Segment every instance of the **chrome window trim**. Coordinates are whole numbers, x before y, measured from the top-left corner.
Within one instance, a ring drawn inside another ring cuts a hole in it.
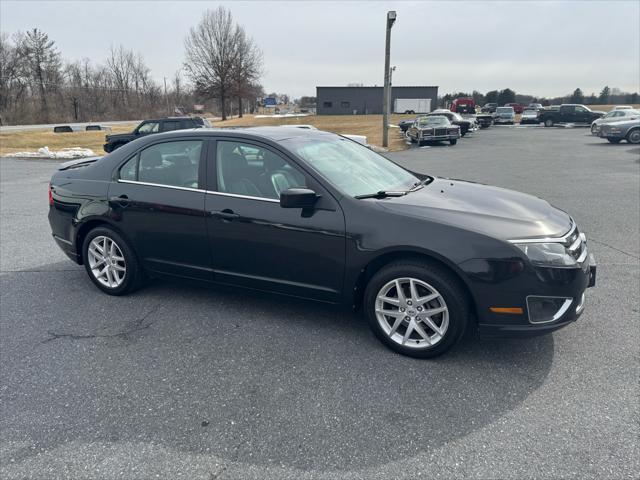
[[[251,196],[231,193],[214,191],[207,190],[205,193],[213,195],[218,195],[231,197],[248,199],[262,201],[274,203],[280,203],[280,199],[271,199],[271,198]]]
[[[577,225],[572,220],[572,226],[568,232],[564,235],[560,237],[533,238],[519,239],[511,239],[507,242],[514,243],[566,243],[567,239],[571,236],[577,227]]]
[[[554,322],[560,319],[569,309],[573,302],[573,297],[544,296],[538,295],[530,295],[526,297],[527,309],[527,316],[529,323],[537,325],[541,324],[545,324]],[[532,321],[530,316],[529,299],[532,298],[556,298],[565,299],[565,301],[562,305],[550,320],[541,321],[537,322]]]
[[[146,182],[118,179],[118,183],[138,184],[139,185],[159,187],[167,188],[186,191],[196,192],[201,193],[205,193],[205,190],[194,188],[176,186]]]

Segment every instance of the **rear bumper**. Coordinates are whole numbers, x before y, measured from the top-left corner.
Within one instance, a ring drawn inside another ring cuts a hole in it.
[[[72,260],[76,263],[81,264],[81,259],[78,254],[76,250],[74,245],[70,242],[54,234],[52,234],[55,241],[62,251]]]

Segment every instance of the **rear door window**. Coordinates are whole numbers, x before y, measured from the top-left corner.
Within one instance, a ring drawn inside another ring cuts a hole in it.
[[[180,122],[178,121],[167,121],[163,122],[163,131],[168,131],[179,130],[180,128]]]
[[[137,155],[129,160],[120,168],[120,180],[136,181],[153,184],[186,188],[198,188],[201,156],[203,141],[199,140],[183,140],[156,144],[144,149]]]

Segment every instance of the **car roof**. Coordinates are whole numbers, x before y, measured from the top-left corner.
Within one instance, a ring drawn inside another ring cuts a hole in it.
[[[333,133],[320,130],[316,130],[300,128],[281,128],[281,126],[262,126],[260,127],[215,128],[202,128],[186,129],[154,134],[153,137],[157,138],[160,136],[189,136],[195,134],[207,136],[219,136],[223,135],[227,136],[248,137],[260,137],[276,141],[279,141],[291,138],[304,137],[317,137],[338,136]]]

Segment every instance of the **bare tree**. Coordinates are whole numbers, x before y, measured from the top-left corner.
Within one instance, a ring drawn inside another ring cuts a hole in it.
[[[220,102],[222,120],[226,120],[227,116],[226,100],[233,94],[235,83],[234,73],[242,51],[241,46],[245,37],[243,29],[235,23],[230,12],[222,6],[214,10],[207,10],[196,27],[192,27],[189,34],[185,40],[185,48],[186,54],[185,69],[187,74],[195,86],[197,92],[209,98],[218,98]]]

